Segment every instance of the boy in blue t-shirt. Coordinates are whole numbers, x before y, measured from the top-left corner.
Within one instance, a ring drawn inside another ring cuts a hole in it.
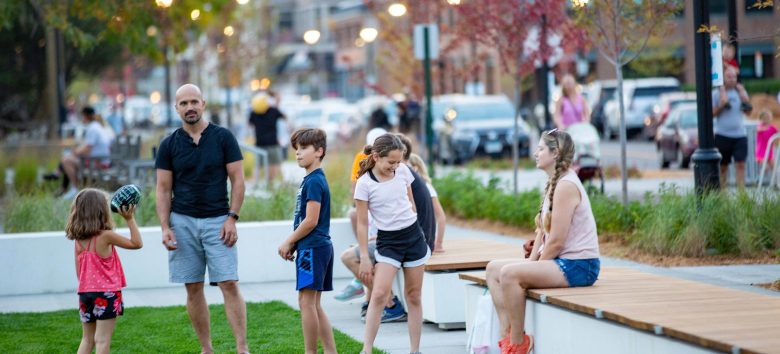
[[[320,129],[298,129],[291,137],[291,145],[296,151],[296,159],[299,166],[305,169],[307,174],[303,180],[297,194],[294,221],[294,232],[279,246],[278,253],[284,259],[296,262],[297,283],[296,288],[299,292],[299,303],[306,353],[316,353],[318,337],[326,354],[336,353],[335,342],[330,322],[320,305],[321,291],[332,291],[332,278],[334,254],[329,234],[330,218],[330,193],[326,178],[321,168],[321,163],[326,153],[326,133]],[[293,252],[297,252],[297,257],[293,257]]]

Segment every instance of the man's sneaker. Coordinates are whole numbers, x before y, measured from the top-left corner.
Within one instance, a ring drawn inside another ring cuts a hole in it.
[[[368,300],[367,302],[363,302],[361,308],[361,321],[365,323],[365,319],[369,304]]]
[[[391,307],[385,307],[381,319],[381,323],[396,322],[405,321],[407,318],[407,314],[402,305],[395,295],[393,299],[394,305]]]
[[[341,301],[347,301],[364,296],[365,292],[362,284],[358,281],[351,281],[339,294],[335,295],[335,299]]]

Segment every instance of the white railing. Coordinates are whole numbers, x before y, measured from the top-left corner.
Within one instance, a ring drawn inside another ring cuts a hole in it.
[[[261,148],[251,145],[243,143],[238,144],[242,150],[255,154],[255,171],[258,171],[262,161],[262,167],[264,176],[263,179],[264,182],[263,187],[267,187],[269,184],[269,173],[268,169],[269,165],[268,155],[267,151]],[[256,183],[254,187],[255,191],[258,187],[259,183]]]

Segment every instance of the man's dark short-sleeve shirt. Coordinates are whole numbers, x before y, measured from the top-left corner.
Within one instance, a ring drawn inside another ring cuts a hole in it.
[[[214,217],[227,214],[229,207],[227,188],[227,164],[242,160],[242,155],[235,137],[226,129],[210,123],[202,133],[198,144],[195,143],[188,133],[181,128],[162,140],[158,152],[155,165],[157,169],[170,170],[173,175],[173,193],[171,211],[198,218]]]

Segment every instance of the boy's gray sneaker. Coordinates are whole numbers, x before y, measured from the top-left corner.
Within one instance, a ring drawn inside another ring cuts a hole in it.
[[[341,301],[348,301],[357,298],[361,297],[366,293],[361,282],[355,280],[351,282],[338,294],[334,296],[335,299]]]

